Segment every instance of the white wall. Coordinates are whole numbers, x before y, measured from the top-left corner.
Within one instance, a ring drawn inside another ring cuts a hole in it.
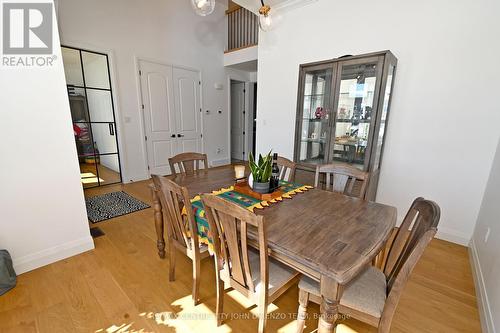
[[[500,279],[500,215],[500,140],[495,157],[481,206],[475,230],[471,244],[471,254],[473,263],[475,270],[476,292],[478,292],[481,317],[484,332],[495,332],[495,327],[500,329],[500,287],[499,283]]]
[[[0,134],[0,210],[2,215],[0,219],[0,247],[9,250],[13,258],[15,269],[18,274],[93,248],[94,246],[89,230],[72,127],[61,54],[59,48],[54,48],[57,59],[51,68],[0,69],[0,123],[2,127]],[[59,37],[54,28],[54,45],[58,45]]]
[[[229,161],[228,130],[228,113],[226,75],[223,65],[223,55],[225,40],[224,12],[225,6],[218,2],[214,13],[207,17],[197,16],[191,8],[190,1],[184,0],[151,0],[146,2],[139,0],[111,0],[107,1],[89,0],[84,2],[76,0],[59,0],[58,11],[62,43],[70,46],[83,47],[98,51],[110,50],[116,78],[115,91],[118,99],[116,108],[119,137],[121,141],[121,150],[124,181],[146,179],[147,175],[146,152],[144,142],[144,130],[140,108],[139,84],[136,65],[137,57],[164,63],[193,68],[201,71],[203,84],[202,95],[202,110],[211,110],[208,114],[204,112],[204,146],[210,162]],[[223,83],[224,90],[214,89],[214,83]],[[223,150],[218,154],[218,147]],[[218,110],[224,111],[219,115]]]
[[[256,61],[258,56],[258,46],[254,46],[252,47],[248,47],[238,50],[227,53],[224,56],[224,65],[227,66],[235,65],[243,63],[251,62],[252,61]]]
[[[287,11],[272,32],[261,33],[259,37],[259,64],[257,151],[266,151],[270,148],[288,157],[293,157],[295,115],[299,64],[332,58],[348,54],[359,54],[390,49],[399,59],[377,200],[397,207],[401,219],[415,197],[422,196],[435,200],[442,208],[439,236],[464,244],[471,238],[500,130],[500,107],[493,96],[500,90],[500,66],[495,65],[500,57],[500,44],[496,42],[500,28],[497,16],[500,11],[500,2],[494,0],[460,1],[447,0],[435,1],[428,0],[413,2],[393,0],[369,1],[342,1],[320,0],[298,9]]]

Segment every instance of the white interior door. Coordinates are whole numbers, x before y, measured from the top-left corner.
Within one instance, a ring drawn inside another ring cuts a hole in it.
[[[202,115],[200,103],[200,81],[199,72],[185,69],[173,67],[173,84],[177,131],[176,133],[178,144],[178,153],[185,152],[203,152],[202,141]]]
[[[176,121],[173,92],[173,68],[169,66],[148,62],[140,60],[139,65],[141,73],[140,77],[146,139],[147,153],[149,170],[150,174],[170,174],[170,168],[167,159],[177,154]]]
[[[231,85],[231,159],[245,160],[245,154],[244,150],[245,142],[245,82],[232,82]]]

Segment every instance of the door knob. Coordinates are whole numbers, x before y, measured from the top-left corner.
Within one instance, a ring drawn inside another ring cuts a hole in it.
[[[174,138],[177,136],[174,134],[172,134],[171,137]]]
[[[181,134],[177,134],[177,137],[183,137],[185,136]]]

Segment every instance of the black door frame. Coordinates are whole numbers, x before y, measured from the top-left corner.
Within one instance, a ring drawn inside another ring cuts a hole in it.
[[[89,121],[87,122],[91,138],[94,161],[96,161],[99,156],[116,155],[118,160],[120,181],[116,182],[101,184],[98,166],[95,167],[97,182],[97,186],[89,186],[84,188],[91,188],[121,183],[123,182],[122,170],[120,156],[120,151],[118,139],[118,130],[116,124],[116,120],[114,100],[113,90],[110,69],[109,56],[105,53],[99,52],[65,45],[61,45],[61,47],[78,51],[79,55],[81,74],[82,74],[83,86],[67,84],[68,94],[68,99],[70,89],[75,88],[84,89],[85,93],[85,100],[87,116]],[[101,55],[106,57],[107,73],[108,75],[109,89],[92,87],[86,86],[84,67],[82,52],[91,53]],[[87,89],[94,90],[109,91],[111,100],[113,122],[106,122],[92,121],[88,104]],[[114,131],[113,135],[115,136],[116,144],[116,153],[96,153],[96,148],[94,144],[94,137],[92,131],[92,124],[100,124],[104,124],[102,123],[110,124],[110,132]],[[80,123],[82,122],[75,122],[72,118],[72,124]],[[79,159],[80,156],[76,155]]]

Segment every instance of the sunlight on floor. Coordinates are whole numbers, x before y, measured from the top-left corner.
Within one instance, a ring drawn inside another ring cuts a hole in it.
[[[292,321],[283,326],[276,331],[279,333],[288,333],[295,332],[296,330],[297,325],[297,321],[295,320]]]
[[[218,328],[216,325],[215,313],[203,303],[193,307],[192,298],[188,295],[177,300],[171,303],[173,308],[180,308],[181,310],[177,312],[170,311],[158,312],[145,312],[140,314],[141,317],[152,320],[158,325],[166,326],[174,328],[180,332],[215,331],[223,333],[229,333],[233,331],[228,325],[224,324]],[[257,317],[258,311],[257,306],[247,299],[237,291],[233,290],[225,294],[230,296],[237,303],[249,311],[252,317]],[[268,314],[278,310],[279,308],[273,304],[268,305]],[[223,312],[229,319],[233,316],[238,317],[239,313]],[[292,332],[287,325],[286,331]]]
[[[336,331],[336,333],[357,333],[359,332],[355,330],[344,324],[338,324]]]
[[[166,326],[174,328],[180,332],[186,332],[190,331],[186,325],[180,320],[179,321],[178,315],[173,312],[167,311],[162,312],[150,312],[140,313],[139,316],[149,319],[153,320],[157,325]]]
[[[97,176],[94,173],[90,172],[84,172],[86,173],[81,173],[81,178],[89,178]]]
[[[81,183],[84,184],[89,184],[98,183],[98,181],[103,182],[104,182],[104,180],[100,178],[98,180],[98,178],[94,173],[90,172],[84,172],[86,173],[81,173]]]
[[[226,295],[230,297],[236,302],[244,308],[249,310],[250,311],[252,315],[257,316],[258,314],[258,307],[251,301],[243,295],[237,291],[236,290],[232,290],[226,293]],[[267,313],[271,313],[279,309],[275,304],[272,303],[268,305]]]
[[[280,328],[277,331],[277,333],[295,333],[297,328],[297,320],[293,320]],[[336,329],[336,333],[359,333],[358,331],[354,330],[347,326],[343,324],[338,324],[338,325]],[[313,333],[317,332],[317,329],[314,329],[310,332],[314,332]],[[308,328],[307,324],[305,327]]]
[[[95,333],[146,333],[152,333],[154,332],[143,329],[138,330],[132,329],[131,328],[134,323],[135,322],[132,322],[128,324],[123,324],[119,326],[115,325],[112,325],[106,329],[100,329],[95,331]]]
[[[175,300],[171,305],[175,308],[179,308],[183,310],[176,312],[169,311],[140,313],[140,316],[154,321],[157,325],[167,326],[174,328],[179,332],[215,331],[223,333],[229,333],[233,331],[228,326],[224,325],[220,327],[216,327],[216,321],[214,312],[209,309],[206,305],[202,303],[196,306],[193,305],[191,295]]]

